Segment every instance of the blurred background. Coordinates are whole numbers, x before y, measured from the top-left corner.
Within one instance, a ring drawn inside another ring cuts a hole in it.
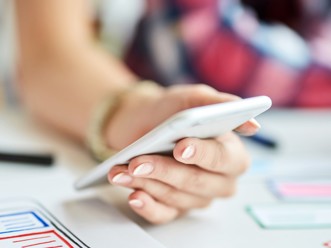
[[[91,0],[91,25],[95,28],[96,36],[104,48],[124,61],[137,74],[143,78],[153,79],[164,85],[205,82],[219,90],[236,94],[245,97],[256,95],[269,95],[277,107],[331,107],[331,1],[327,0],[199,0],[190,1],[186,0],[156,1],[133,0],[129,2],[118,0]],[[15,76],[19,70],[17,61],[19,57],[15,36],[14,1],[0,0],[0,75],[2,98],[6,97],[6,102],[12,104],[15,100]]]
[[[12,81],[14,81],[15,59],[16,58],[15,51],[15,31],[13,1],[4,0],[0,0],[0,105],[2,105],[6,102],[12,102],[12,99],[8,99],[14,94],[8,92],[13,92],[12,85]]]

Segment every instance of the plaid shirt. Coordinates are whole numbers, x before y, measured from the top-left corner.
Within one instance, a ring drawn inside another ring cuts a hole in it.
[[[232,93],[244,97],[259,95],[267,95],[272,98],[274,106],[317,107],[331,107],[331,20],[326,17],[312,20],[305,16],[305,23],[314,23],[309,27],[305,27],[305,38],[285,25],[279,24],[269,24],[259,21],[255,16],[254,12],[233,0],[149,0],[148,9],[138,28],[136,37],[127,55],[127,64],[139,75],[143,78],[153,79],[165,85],[184,83],[205,83],[221,91]]]

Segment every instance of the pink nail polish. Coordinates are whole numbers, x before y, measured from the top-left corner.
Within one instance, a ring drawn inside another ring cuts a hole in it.
[[[261,129],[261,125],[253,118],[251,119],[250,120],[250,121],[256,128]]]
[[[118,184],[127,184],[131,182],[132,181],[132,177],[124,173],[120,173],[115,176],[114,177],[112,180],[113,183]]]
[[[136,176],[145,176],[149,174],[154,170],[154,166],[150,163],[144,163],[135,168],[134,172],[133,170],[133,175]]]
[[[182,154],[182,158],[184,159],[188,159],[192,157],[195,151],[195,149],[193,145],[188,145],[190,146],[186,147]]]
[[[134,200],[130,200],[129,203],[130,205],[136,208],[142,208],[144,204],[143,203],[141,200],[137,199],[132,199]]]

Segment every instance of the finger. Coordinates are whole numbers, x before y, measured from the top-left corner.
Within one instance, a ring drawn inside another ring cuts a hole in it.
[[[219,103],[239,100],[243,99],[238,96],[226,93],[220,92],[209,86],[201,84],[193,85],[186,85],[172,86],[171,91],[175,94],[171,94],[174,99],[170,99],[166,102],[176,102],[175,99],[181,99],[181,105],[180,109],[185,109],[200,106]],[[242,135],[249,136],[255,134],[261,127],[259,123],[255,119],[251,119],[238,127],[234,130]],[[183,94],[183,89],[186,91]]]
[[[227,196],[232,195],[235,190],[235,182],[234,178],[225,176],[221,174],[209,172],[196,166],[183,164],[177,161],[172,157],[152,155],[147,155],[134,158],[129,165],[129,173],[134,177],[138,177],[154,179],[169,185],[179,190],[192,194],[207,198],[211,198],[221,196]]]
[[[153,179],[143,178],[135,178],[131,176],[125,172],[120,172],[114,175],[110,180],[114,185],[118,185],[135,189],[139,189],[144,191],[150,195],[159,202],[169,206],[181,209],[186,210],[194,208],[203,208],[208,206],[211,202],[211,198],[206,198],[191,194],[186,193],[175,188],[169,185]]]
[[[177,218],[181,214],[180,210],[173,207],[170,207],[158,202],[145,192],[139,190],[132,193],[129,197],[129,204],[134,211],[148,221],[154,224],[161,224],[166,223]]]
[[[178,142],[175,147],[173,153],[176,160],[185,164],[194,164],[208,171],[220,173],[230,176],[236,176],[242,174],[248,167],[250,163],[249,155],[248,154],[239,138],[234,133],[229,133],[217,139],[208,139],[204,140],[195,138],[186,138]]]
[[[113,167],[112,167],[108,174],[108,180],[110,182],[108,183],[120,185],[119,184],[125,185],[131,183],[131,182],[133,179],[128,173],[128,166],[126,165],[117,165]]]
[[[172,86],[170,89],[170,96],[174,99],[170,99],[166,102],[174,102],[170,100],[176,100],[180,99],[182,105],[181,109],[185,109],[200,106],[219,103],[232,101],[241,99],[240,97],[231,94],[220,92],[209,86],[204,84],[197,84],[193,85],[182,85]]]
[[[257,132],[258,132],[261,127],[261,125],[254,119],[250,119],[250,120],[246,122],[240,126],[235,129],[236,132],[240,134],[245,136],[249,136],[253,135]]]

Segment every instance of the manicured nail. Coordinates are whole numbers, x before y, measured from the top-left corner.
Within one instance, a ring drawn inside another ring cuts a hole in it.
[[[250,122],[259,129],[261,128],[261,125],[253,118],[249,120],[251,121]]]
[[[136,176],[144,176],[149,174],[154,170],[154,166],[150,163],[144,163],[140,165],[133,171],[133,175]]]
[[[184,159],[188,159],[192,157],[195,151],[195,149],[193,145],[188,145],[190,146],[186,147],[182,154],[182,158]]]
[[[142,208],[144,204],[141,200],[137,199],[132,199],[134,200],[130,200],[129,203],[130,205],[136,208]]]
[[[116,175],[112,180],[113,183],[118,184],[127,184],[131,182],[132,181],[132,177],[124,173],[120,173]]]

